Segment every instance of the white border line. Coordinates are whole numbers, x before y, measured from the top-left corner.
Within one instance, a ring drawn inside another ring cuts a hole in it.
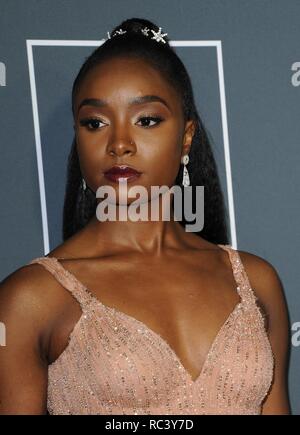
[[[36,149],[38,171],[39,183],[41,206],[42,222],[43,230],[44,252],[45,256],[49,251],[49,236],[47,215],[46,198],[45,191],[44,174],[43,165],[41,144],[41,140],[39,122],[38,108],[35,77],[32,45],[28,39],[27,42],[27,51],[29,72],[31,93],[34,125],[34,129]]]
[[[99,41],[79,40],[34,40],[26,39],[28,62],[30,83],[32,104],[34,127],[39,182],[41,205],[44,246],[44,253],[45,255],[50,251],[45,189],[43,164],[39,123],[38,108],[34,68],[33,53],[33,46],[82,46],[97,47],[103,44],[105,39]],[[176,47],[216,47],[218,68],[219,87],[220,91],[221,114],[223,135],[225,162],[227,190],[228,194],[229,218],[230,222],[231,244],[234,249],[237,249],[237,241],[235,219],[234,204],[232,182],[231,166],[229,141],[226,102],[222,48],[222,44],[220,40],[210,40],[206,41],[192,40],[170,41],[170,45]]]
[[[235,216],[234,207],[233,190],[232,183],[231,164],[229,142],[228,126],[226,105],[225,86],[224,78],[223,61],[222,48],[221,41],[217,41],[217,55],[218,65],[219,83],[220,95],[221,109],[222,123],[223,139],[224,147],[225,163],[226,175],[228,198],[229,213],[230,221],[231,243],[234,249],[237,249],[237,240],[236,231]]]

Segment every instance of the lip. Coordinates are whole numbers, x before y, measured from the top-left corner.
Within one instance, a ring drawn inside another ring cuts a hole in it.
[[[127,181],[131,181],[137,178],[142,174],[138,171],[132,167],[127,165],[115,165],[108,170],[104,172],[104,176],[111,181],[116,182],[117,182],[121,179],[126,179]]]

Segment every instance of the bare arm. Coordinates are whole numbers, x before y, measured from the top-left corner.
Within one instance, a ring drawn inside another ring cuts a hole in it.
[[[36,272],[35,265],[31,265],[19,269],[4,280],[0,285],[0,321],[4,323],[6,328],[6,346],[0,346],[0,414],[46,414],[47,378],[47,363],[44,352],[45,343],[43,334],[46,320],[45,311],[45,304],[42,299],[41,288]]]
[[[288,394],[287,377],[288,365],[290,346],[290,329],[288,311],[283,289],[280,279],[275,268],[267,261],[257,256],[242,251],[240,254],[251,283],[258,299],[262,302],[268,317],[268,335],[275,359],[274,376],[273,383],[268,395],[263,404],[262,411],[263,415],[287,415],[291,414]]]

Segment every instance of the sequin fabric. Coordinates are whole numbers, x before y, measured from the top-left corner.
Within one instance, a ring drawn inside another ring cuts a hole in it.
[[[78,300],[82,310],[81,316],[70,335],[67,346],[57,359],[48,367],[48,383],[47,406],[50,414],[157,415],[243,414],[261,414],[262,403],[269,391],[272,383],[274,370],[274,357],[264,324],[264,318],[237,250],[228,245],[217,245],[226,251],[229,256],[240,300],[219,330],[211,346],[199,376],[194,381],[173,350],[163,338],[137,319],[104,304],[99,300],[70,272],[54,257],[37,257],[29,263],[40,263]]]

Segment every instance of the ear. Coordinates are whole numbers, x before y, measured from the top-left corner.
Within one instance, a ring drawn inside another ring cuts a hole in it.
[[[185,125],[185,129],[183,139],[182,152],[182,156],[189,154],[193,138],[194,135],[196,130],[196,125],[195,121],[191,120],[188,120]]]

